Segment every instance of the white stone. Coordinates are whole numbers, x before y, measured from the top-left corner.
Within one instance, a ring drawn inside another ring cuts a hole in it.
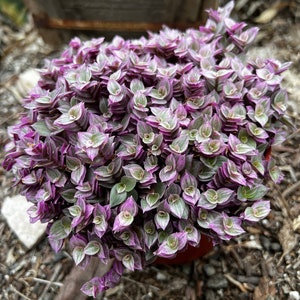
[[[290,293],[289,291],[289,296],[288,300],[298,300],[300,299],[300,295],[298,291],[291,291]]]
[[[19,95],[19,97],[18,97],[22,104],[22,98],[24,98],[28,93],[30,91],[37,85],[39,78],[40,80],[40,75],[38,71],[34,69],[30,68],[31,69],[28,69],[19,75],[19,77],[16,83],[16,90],[18,91]]]
[[[20,195],[17,195],[12,197],[7,197],[5,198],[2,206],[1,213],[6,220],[8,225],[12,231],[16,234],[18,238],[24,245],[27,249],[31,249],[41,238],[45,233],[46,228],[47,224],[43,224],[39,222],[34,223],[30,223],[28,214],[27,209],[33,205],[27,201],[26,198]]]

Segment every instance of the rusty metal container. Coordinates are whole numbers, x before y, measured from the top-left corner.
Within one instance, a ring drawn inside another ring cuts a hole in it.
[[[117,0],[107,0],[109,1],[98,0],[24,0],[33,18],[35,25],[39,30],[42,36],[47,42],[56,43],[68,39],[81,31],[97,36],[101,35],[110,38],[117,34],[127,37],[136,37],[141,35],[147,31],[158,31],[164,24],[172,28],[185,29],[191,27],[196,27],[205,22],[207,8],[216,8],[218,0]]]

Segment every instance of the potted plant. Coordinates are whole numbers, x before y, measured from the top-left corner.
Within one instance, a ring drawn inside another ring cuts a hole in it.
[[[245,23],[238,23],[230,18],[233,2],[222,8],[209,11],[209,17],[205,26],[183,32],[165,27],[158,33],[150,33],[148,38],[126,40],[117,36],[109,43],[100,38],[83,42],[75,37],[60,57],[48,61],[41,73],[40,82],[24,100],[25,113],[17,124],[8,129],[12,141],[6,147],[7,154],[3,163],[4,169],[14,171],[16,185],[20,186],[24,195],[33,205],[28,213],[32,222],[47,222],[49,242],[55,251],[59,251],[67,240],[70,244],[75,264],[85,267],[94,255],[104,262],[114,259],[111,270],[101,278],[93,278],[81,288],[85,294],[95,296],[101,291],[117,284],[125,268],[139,271],[159,258],[172,259],[189,247],[205,252],[200,241],[208,240],[208,251],[213,244],[243,234],[244,223],[260,221],[270,213],[270,202],[264,198],[268,190],[264,178],[269,177],[277,183],[282,177],[270,154],[271,146],[283,140],[287,94],[281,86],[282,74],[290,64],[271,59],[249,59],[246,54],[248,46],[255,38],[259,28],[247,28]]]

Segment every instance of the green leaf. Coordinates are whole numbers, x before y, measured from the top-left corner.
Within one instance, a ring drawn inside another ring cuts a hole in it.
[[[169,147],[170,147],[170,149],[179,154],[183,153],[187,150],[189,142],[189,136],[186,134],[182,134],[174,140],[173,141]]]
[[[256,149],[251,146],[247,144],[239,144],[237,145],[236,146],[236,153],[239,154],[247,154],[247,153],[255,151],[255,150]]]
[[[256,146],[256,141],[248,135],[247,131],[244,129],[243,129],[239,132],[238,137],[242,143],[246,144],[254,148],[255,150]]]
[[[81,163],[79,159],[74,157],[67,156],[66,161],[67,168],[72,171],[73,171],[80,167]]]
[[[71,220],[67,217],[66,216],[61,219],[54,222],[51,227],[49,236],[50,236],[55,239],[58,240],[66,238],[70,234],[72,229],[71,226]]]
[[[68,208],[68,209],[70,213],[73,217],[77,217],[81,215],[82,211],[81,207],[77,205],[75,205]]]
[[[283,177],[283,175],[278,166],[277,167],[272,159],[269,164],[269,174],[271,178],[274,183],[279,183]]]
[[[232,195],[234,193],[233,190],[231,190],[227,188],[221,188],[217,191],[218,195],[218,203],[221,204],[225,203]]]
[[[41,97],[40,97],[35,100],[37,103],[44,104],[50,104],[52,101],[51,97],[47,96],[43,96]]]
[[[112,188],[110,194],[110,207],[114,207],[124,202],[127,198],[127,193],[124,189],[124,191],[120,193],[118,193],[118,184],[115,184]]]
[[[136,180],[134,178],[126,176],[123,176],[121,179],[121,184],[122,182],[125,186],[125,191],[128,192],[132,191],[134,188],[136,184]]]
[[[213,132],[212,126],[208,123],[203,123],[205,124],[202,124],[198,131],[198,135],[196,136],[196,140],[199,142],[209,139]]]
[[[209,189],[204,193],[207,200],[209,202],[213,204],[214,204],[218,203],[219,197],[218,193],[216,193],[218,192],[212,189]]]
[[[166,188],[166,185],[164,183],[160,182],[159,182],[155,184],[154,184],[153,188],[156,194],[157,192],[160,196],[161,198],[165,192]]]
[[[258,170],[261,175],[264,175],[265,169],[265,168],[262,161],[261,157],[257,156],[254,156],[251,161],[251,163],[253,166],[254,167]]]
[[[286,101],[287,103],[287,95],[286,91],[282,90],[280,90],[276,95],[273,102],[272,107],[282,112],[285,112],[287,108]]]
[[[248,200],[253,201],[262,199],[266,194],[268,192],[268,188],[266,186],[262,185],[257,185],[254,187],[244,186],[240,186],[238,189],[237,193],[237,197],[240,201],[244,201]]]
[[[92,75],[91,71],[87,68],[82,69],[84,70],[80,70],[79,76],[78,80],[79,78],[79,83],[85,83],[89,82],[92,76]]]
[[[167,93],[168,92],[163,89],[155,89],[153,88],[150,93],[149,95],[155,99],[162,100],[166,97]]]
[[[157,227],[162,229],[165,230],[170,221],[170,217],[169,213],[168,213],[164,211],[158,211],[154,218]]]
[[[150,207],[152,207],[157,203],[160,198],[160,195],[157,193],[150,193],[148,194],[147,194],[146,198],[146,202],[148,203]]]
[[[215,170],[205,167],[204,166],[198,175],[199,179],[204,182],[207,182],[212,179],[216,172]]]
[[[171,213],[175,216],[181,219],[187,219],[188,217],[188,211],[185,203],[182,198],[177,195],[170,195],[170,198],[169,196],[168,201],[170,208]]]
[[[62,175],[60,171],[56,169],[47,169],[46,174],[49,176],[51,184],[52,183],[56,183],[60,179]]]
[[[244,219],[249,221],[256,222],[260,220],[265,218],[270,212],[270,202],[268,201],[258,201],[253,204],[252,207],[247,207],[245,210],[244,215]]]
[[[32,125],[31,126],[40,134],[38,135],[45,136],[49,136],[51,135],[51,131],[50,130],[47,126],[44,120],[39,120],[41,121],[38,121]]]
[[[138,107],[146,107],[147,105],[147,99],[145,95],[143,93],[139,92],[137,93],[133,96],[134,105]]]
[[[65,200],[69,203],[75,203],[76,201],[75,196],[76,190],[74,189],[69,189],[62,191],[60,194],[64,200]]]
[[[101,248],[101,244],[100,246],[99,242],[95,241],[91,241],[85,246],[84,250],[84,254],[89,255],[93,255],[97,254],[100,250]]]
[[[130,253],[126,254],[122,259],[122,262],[125,267],[126,268],[132,271],[134,271],[134,259],[132,255],[133,254],[128,254]]]
[[[138,201],[139,197],[139,196],[138,192],[134,189],[132,190],[131,191],[127,193],[127,198],[131,196],[136,200],[134,201]]]
[[[259,114],[255,114],[255,116],[254,116],[256,120],[257,121],[264,127],[268,121],[268,117],[265,113],[261,113]]]
[[[108,81],[107,88],[110,94],[115,95],[115,96],[119,95],[122,89],[121,85],[115,80],[113,79],[111,79]]]
[[[76,265],[80,264],[83,260],[85,256],[84,249],[84,248],[80,246],[76,246],[73,250],[72,252],[72,256]]]
[[[120,182],[121,183],[118,183],[116,184],[117,188],[117,193],[119,194],[124,192],[126,188],[126,185],[125,184]]]
[[[130,83],[130,90],[134,93],[138,92],[136,91],[141,91],[145,89],[143,82],[138,79],[133,79]]]
[[[145,133],[143,137],[142,136],[142,140],[145,144],[149,144],[153,143],[155,136],[156,135],[152,132],[150,133]]]
[[[107,135],[103,133],[99,132],[92,134],[90,140],[93,148],[94,147],[99,147],[103,145],[107,138]]]

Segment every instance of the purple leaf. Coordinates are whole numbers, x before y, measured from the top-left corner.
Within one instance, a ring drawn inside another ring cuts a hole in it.
[[[113,226],[113,230],[114,232],[118,232],[123,230],[127,228],[132,224],[134,220],[134,216],[128,211],[124,211],[126,210],[122,211],[115,217],[115,218]]]
[[[160,210],[155,214],[154,219],[155,223],[157,228],[160,229],[165,230],[168,225],[170,220],[170,216],[168,212],[161,210]]]
[[[175,256],[177,252],[178,252],[184,248],[187,242],[187,233],[185,232],[177,232],[179,233],[174,233],[172,234],[162,243],[154,254],[160,257],[169,258],[171,258]]]
[[[268,201],[257,201],[250,207],[248,207],[246,208],[244,213],[243,214],[243,218],[248,221],[257,222],[265,218],[270,212],[270,202]]]

